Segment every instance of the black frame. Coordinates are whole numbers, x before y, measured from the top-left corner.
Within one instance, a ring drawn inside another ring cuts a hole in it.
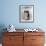
[[[22,23],[33,23],[34,21],[34,5],[19,5],[19,22]],[[29,6],[33,7],[33,21],[26,22],[22,22],[21,19],[21,7],[23,6]]]

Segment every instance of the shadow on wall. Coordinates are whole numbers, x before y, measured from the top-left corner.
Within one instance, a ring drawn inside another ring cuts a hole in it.
[[[2,38],[3,34],[1,34],[7,30],[4,30],[4,28],[6,28],[4,24],[0,24],[0,43],[2,43]]]

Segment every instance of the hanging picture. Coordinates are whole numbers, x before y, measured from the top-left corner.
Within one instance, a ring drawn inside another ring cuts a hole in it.
[[[25,22],[23,23],[27,22],[26,23],[30,22],[34,22],[34,5],[20,5],[19,8],[19,18],[20,22]]]

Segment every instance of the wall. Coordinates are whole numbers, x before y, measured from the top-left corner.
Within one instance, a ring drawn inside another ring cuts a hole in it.
[[[35,2],[32,0],[1,0],[1,9],[0,22],[0,26],[2,24],[6,26],[10,24],[12,24],[17,28],[27,28],[31,27],[29,28],[34,27],[39,27],[39,25],[42,27],[46,28],[46,21],[45,23],[46,17],[46,12],[45,14],[46,10],[46,5],[45,7],[46,1],[44,0],[45,1],[41,0],[43,1],[39,0],[35,0]],[[19,5],[32,5],[33,3],[34,7],[34,23],[19,23]]]

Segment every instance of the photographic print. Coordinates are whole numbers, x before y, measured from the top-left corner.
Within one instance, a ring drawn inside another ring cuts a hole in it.
[[[20,20],[19,18],[20,22],[33,22],[34,20],[34,5],[20,5],[19,7],[19,11],[20,17],[19,15]]]

